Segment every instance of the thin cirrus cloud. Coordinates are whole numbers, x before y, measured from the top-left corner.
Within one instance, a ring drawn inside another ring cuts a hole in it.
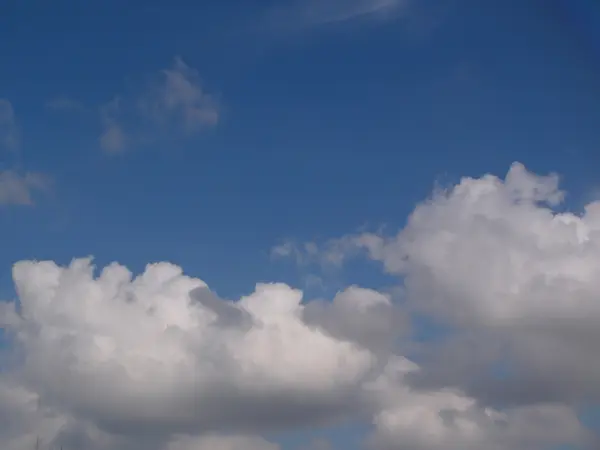
[[[0,98],[0,149],[7,150],[13,152],[17,151],[20,146],[20,135],[18,126],[16,121],[14,108],[11,102],[6,99]]]
[[[51,188],[51,181],[49,177],[41,173],[28,171],[24,172],[15,168],[0,170],[0,207],[15,206],[33,206],[35,203],[34,199],[36,194],[46,192]],[[21,149],[21,138],[18,124],[14,109],[11,102],[6,99],[0,99],[0,153],[7,152],[18,157]]]
[[[380,291],[351,285],[327,301],[304,298],[302,291],[281,283],[259,283],[251,294],[232,301],[220,298],[200,279],[186,275],[180,267],[167,263],[150,264],[137,276],[116,262],[97,271],[88,257],[63,265],[50,261],[19,261],[12,270],[18,300],[0,304],[0,323],[15,343],[6,353],[0,380],[0,416],[11,418],[0,430],[0,439],[8,450],[31,448],[38,439],[47,446],[83,446],[91,450],[163,450],[263,448],[277,450],[278,446],[263,439],[275,432],[349,421],[370,424],[372,430],[363,444],[373,450],[546,450],[566,443],[591,450],[598,441],[579,421],[576,407],[598,395],[597,343],[600,208],[590,203],[585,215],[553,214],[550,208],[563,198],[555,176],[535,176],[516,163],[504,180],[489,175],[479,179],[465,178],[457,186],[416,207],[405,228],[395,236],[363,235],[345,237],[340,253],[354,245],[351,257],[361,251],[400,277],[405,294],[402,304]],[[433,342],[420,351],[419,364],[403,352],[411,342],[411,314],[417,310],[455,327],[446,346]],[[519,369],[498,384],[485,365],[490,357]],[[457,351],[452,343],[475,339],[475,352]],[[312,259],[321,247],[309,246]],[[506,348],[498,354],[499,342]]]
[[[218,124],[219,118],[219,107],[216,98],[204,90],[198,72],[186,64],[181,57],[176,57],[171,67],[153,75],[150,80],[136,95],[119,95],[100,107],[100,115],[103,129],[99,139],[100,147],[108,153],[119,153],[136,145],[142,145],[163,137],[189,137]]]
[[[12,205],[25,206],[33,206],[35,203],[34,199],[35,194],[47,191],[51,185],[50,179],[44,174],[33,172],[27,172],[22,174],[14,170],[0,171],[0,206],[8,206]]]
[[[271,10],[267,16],[268,21],[272,26],[283,29],[292,28],[300,28],[347,22],[353,20],[368,18],[388,18],[405,11],[408,5],[408,0],[301,0],[297,0]]]
[[[47,101],[45,107],[50,110],[57,111],[82,111],[86,109],[83,103],[75,99],[65,96],[59,96]]]

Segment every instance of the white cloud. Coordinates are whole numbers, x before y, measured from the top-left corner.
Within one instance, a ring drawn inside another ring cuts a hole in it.
[[[31,206],[34,204],[34,194],[36,191],[41,192],[47,191],[50,187],[50,179],[46,176],[42,174],[33,172],[29,172],[21,174],[13,170],[8,170],[4,171],[0,171],[0,206],[12,205]]]
[[[308,324],[315,325],[327,330],[329,334],[339,339],[356,343],[377,355],[383,355],[386,359],[394,350],[394,346],[400,337],[406,337],[410,329],[409,319],[400,308],[393,304],[389,296],[374,290],[361,288],[357,286],[351,286],[336,295],[332,301],[313,301],[307,304],[304,313],[305,320]]]
[[[271,256],[273,259],[284,258],[293,258],[297,264],[301,265],[311,263],[314,257],[321,255],[318,248],[314,243],[306,243],[299,247],[294,241],[285,241],[271,249]]]
[[[179,267],[166,263],[151,264],[137,278],[117,263],[96,272],[88,259],[78,259],[65,268],[51,262],[21,261],[14,266],[13,275],[19,303],[0,303],[0,322],[13,339],[12,363],[5,359],[0,377],[0,417],[11,417],[0,433],[9,450],[30,449],[36,436],[56,445],[84,446],[92,450],[162,450],[264,448],[277,449],[257,436],[274,430],[321,425],[344,419],[373,421],[376,430],[369,443],[381,449],[403,449],[399,443],[414,443],[428,450],[442,450],[441,438],[467,449],[481,448],[481,443],[494,443],[493,449],[542,449],[546,443],[579,442],[587,438],[568,406],[542,404],[501,411],[480,406],[476,398],[449,388],[413,390],[407,376],[422,373],[418,365],[395,353],[397,340],[409,324],[388,295],[354,286],[339,293],[332,302],[302,301],[302,293],[283,284],[259,284],[253,293],[234,302],[217,298],[201,280],[184,275]]]
[[[207,128],[217,126],[219,119],[219,107],[215,98],[203,89],[198,72],[187,65],[181,58],[176,57],[171,68],[162,70],[152,76],[150,82],[137,93],[118,96],[100,108],[100,114],[103,128],[99,140],[101,148],[109,153],[119,153],[135,145],[142,145],[166,138],[189,137]]]
[[[20,144],[20,135],[15,116],[13,107],[10,101],[0,98],[0,148],[3,147],[10,151],[18,151]]]
[[[302,266],[314,265],[319,266],[323,269],[339,269],[350,259],[363,254],[365,249],[371,249],[375,252],[381,244],[382,238],[374,234],[366,234],[348,235],[328,240],[324,243],[310,242],[298,243],[292,240],[287,240],[275,246],[271,250],[271,258],[275,260],[278,259],[292,259],[297,265]]]
[[[445,316],[451,316],[461,307],[461,318],[489,325],[510,325],[531,320],[573,320],[600,319],[600,305],[595,298],[600,291],[600,247],[600,203],[589,204],[581,217],[570,213],[555,214],[550,207],[560,201],[563,195],[559,190],[557,176],[539,177],[527,172],[522,165],[514,164],[504,181],[492,176],[476,179],[466,178],[451,191],[436,196],[430,201],[419,206],[412,215],[406,228],[395,237],[371,248],[371,255],[382,261],[389,272],[408,276],[409,293],[422,307],[426,301],[430,309]]]
[[[169,69],[162,70],[159,77],[155,82],[142,96],[139,100],[139,107],[143,115],[147,117],[157,125],[166,126],[175,119],[182,127],[186,133],[193,133],[207,126],[213,126],[218,123],[219,113],[214,98],[206,93],[201,86],[198,72],[187,65],[180,57],[176,57],[173,66]]]
[[[406,226],[396,236],[368,233],[348,236],[320,246],[320,254],[326,254],[330,248],[342,249],[340,261],[364,251],[371,258],[381,262],[388,273],[398,275],[407,304],[413,311],[426,314],[453,328],[452,335],[443,345],[425,347],[429,359],[421,383],[431,388],[451,384],[459,386],[483,401],[492,403],[565,402],[600,401],[600,350],[598,346],[600,315],[600,202],[589,203],[582,214],[554,211],[564,197],[557,175],[539,176],[527,171],[523,165],[515,163],[504,179],[489,175],[478,178],[463,178],[458,185],[443,192],[436,192],[431,199],[417,206]],[[499,378],[492,374],[497,363],[507,367],[507,376]]]
[[[215,299],[202,282],[182,275],[179,268],[164,263],[148,267],[144,274],[134,279],[124,267],[113,265],[105,268],[95,281],[88,260],[78,260],[66,269],[49,262],[22,262],[15,265],[14,276],[21,307],[21,317],[6,310],[3,319],[17,334],[20,348],[28,355],[22,376],[46,399],[56,405],[69,405],[69,410],[110,430],[152,428],[184,433],[193,430],[276,428],[296,423],[308,423],[345,413],[349,403],[357,403],[357,390],[374,363],[371,353],[350,342],[339,341],[306,324],[302,317],[301,293],[283,285],[258,285],[255,293],[235,303]]]

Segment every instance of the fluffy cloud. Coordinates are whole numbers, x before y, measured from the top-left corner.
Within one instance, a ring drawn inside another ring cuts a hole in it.
[[[371,257],[382,261],[387,271],[403,276],[407,300],[412,306],[455,326],[466,328],[479,337],[477,346],[481,355],[498,339],[505,343],[505,358],[509,359],[510,373],[506,380],[479,388],[505,399],[530,401],[537,400],[591,401],[600,399],[600,390],[596,381],[600,376],[600,351],[596,344],[600,339],[600,202],[588,204],[582,214],[553,212],[564,195],[559,189],[557,176],[535,176],[519,164],[514,164],[504,180],[489,175],[478,179],[465,178],[455,188],[435,196],[414,211],[406,228],[391,239],[371,237],[368,247]],[[463,355],[464,363],[473,358]]]
[[[484,402],[514,404],[555,401],[575,403],[600,401],[600,350],[596,344],[600,337],[600,202],[592,202],[579,214],[555,211],[564,198],[557,175],[538,176],[527,171],[523,165],[514,163],[504,180],[490,174],[477,179],[465,178],[452,188],[435,194],[427,201],[417,206],[404,229],[394,236],[372,233],[345,236],[320,246],[318,252],[301,252],[299,257],[319,261],[334,253],[340,263],[362,251],[374,260],[381,261],[386,271],[400,277],[406,303],[412,311],[428,315],[451,329],[450,335],[442,342],[427,346],[424,351],[428,370],[416,380],[422,386],[457,385]]]
[[[3,425],[0,429],[0,439],[5,450],[21,450],[62,448],[66,450],[83,448],[91,450],[139,450],[143,449],[158,450],[202,450],[206,449],[223,450],[279,450],[277,446],[258,437],[249,435],[219,435],[209,434],[202,436],[176,435],[168,436],[157,434],[131,436],[107,433],[91,423],[60,412],[41,403],[39,395],[24,388],[18,384],[8,382],[4,379],[0,379],[0,417]]]
[[[383,356],[382,360],[386,363],[386,357],[393,352],[399,339],[408,336],[410,329],[409,319],[402,310],[392,303],[389,296],[373,290],[361,288],[357,286],[352,286],[337,294],[332,301],[312,301],[307,304],[304,311],[304,319],[308,324],[320,327],[338,339],[356,343],[362,347],[370,350],[373,354]]]
[[[390,450],[530,450],[545,449],[562,444],[573,444],[589,448],[594,439],[582,427],[572,409],[563,405],[546,404],[506,409],[502,411],[481,407],[476,400],[452,389],[444,389],[433,391],[416,391],[400,378],[420,371],[419,367],[410,361],[399,358],[391,361],[384,372],[370,387],[381,395],[382,410],[374,416],[375,431],[369,442],[371,448]]]
[[[120,153],[135,144],[144,144],[166,136],[190,136],[206,128],[216,126],[219,120],[219,109],[216,99],[202,88],[198,72],[187,65],[181,58],[176,57],[171,68],[162,70],[151,77],[150,81],[135,95],[118,96],[100,108],[100,113],[103,129],[99,139],[101,148],[108,153]]]
[[[546,449],[565,443],[592,449],[598,442],[578,421],[576,407],[599,398],[598,333],[600,207],[591,203],[581,215],[552,211],[563,198],[556,176],[537,176],[515,163],[504,180],[491,176],[465,180],[418,206],[398,235],[364,234],[343,237],[324,245],[284,246],[279,253],[305,262],[326,260],[337,264],[362,251],[402,279],[403,304],[376,290],[350,286],[330,300],[304,300],[302,292],[283,284],[259,284],[251,294],[234,301],[219,298],[199,279],[186,276],[179,267],[166,263],[151,264],[138,276],[116,263],[97,271],[88,259],[79,259],[64,267],[52,262],[20,261],[12,270],[18,301],[0,304],[0,321],[11,344],[1,356],[0,391],[0,438],[10,450],[30,449],[38,438],[47,445],[82,446],[95,450],[181,450],[211,448],[278,449],[259,436],[276,431],[329,424],[350,419],[372,423],[373,432],[364,445],[377,450],[471,450]],[[410,314],[424,313],[450,328],[446,340],[411,346]],[[402,354],[406,349],[416,349],[419,365]]]
[[[89,259],[80,259],[63,268],[52,262],[21,261],[14,266],[13,275],[19,303],[1,303],[0,320],[12,342],[8,356],[3,357],[4,372],[0,376],[0,416],[10,418],[0,435],[10,450],[30,449],[38,437],[48,444],[63,445],[65,449],[83,445],[93,450],[137,450],[143,448],[162,450],[262,448],[275,450],[275,446],[256,436],[271,431],[325,424],[344,419],[372,421],[375,431],[369,443],[379,448],[404,448],[443,449],[446,441],[468,449],[493,441],[495,449],[512,449],[516,443],[542,449],[546,443],[585,442],[586,435],[568,406],[541,405],[504,411],[482,407],[477,400],[457,390],[412,388],[407,376],[422,372],[420,366],[395,353],[395,341],[404,334],[407,319],[385,294],[352,286],[339,294],[331,302],[302,300],[302,293],[283,284],[259,284],[253,293],[234,302],[216,297],[201,280],[184,275],[179,267],[166,263],[150,264],[143,273],[135,277],[124,267],[114,263],[97,272]]]
[[[19,314],[12,305],[3,305],[2,321],[14,335],[16,349],[24,356],[15,373],[52,408],[93,424],[110,434],[141,435],[158,433],[165,436],[217,431],[235,432],[274,429],[301,424],[316,423],[345,415],[360,403],[359,385],[369,374],[375,360],[370,352],[349,341],[338,340],[303,321],[302,293],[280,284],[258,285],[254,293],[234,303],[215,298],[202,281],[184,276],[179,268],[165,263],[148,266],[143,274],[135,278],[121,265],[105,267],[96,279],[89,260],[77,260],[67,267],[60,267],[51,262],[21,262],[14,266],[14,278],[20,304]]]

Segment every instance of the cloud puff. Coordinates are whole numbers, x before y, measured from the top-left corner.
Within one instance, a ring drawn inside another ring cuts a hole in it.
[[[47,191],[50,187],[51,183],[49,178],[43,174],[32,172],[28,172],[24,174],[20,174],[13,170],[8,170],[4,171],[0,171],[0,206],[14,205],[27,206],[32,206],[34,203],[34,193]]]
[[[332,302],[304,301],[301,292],[283,284],[259,284],[253,293],[233,302],[216,297],[201,280],[184,275],[180,267],[165,263],[150,264],[138,277],[116,263],[97,271],[88,259],[79,259],[64,267],[49,261],[22,261],[14,265],[13,276],[19,302],[0,303],[0,321],[12,342],[0,376],[0,417],[10,417],[0,436],[11,450],[31,449],[36,437],[67,449],[83,445],[93,450],[136,450],[144,448],[171,450],[206,448],[277,448],[256,436],[277,430],[326,424],[345,419],[372,421],[375,431],[368,443],[382,449],[424,448],[429,450],[446,449],[445,441],[470,449],[489,441],[498,449],[507,450],[517,443],[541,450],[546,443],[583,442],[588,438],[568,406],[537,405],[501,411],[479,405],[477,398],[449,388],[413,389],[407,377],[421,374],[421,367],[397,353],[395,342],[403,333],[407,319],[387,295],[353,286],[339,293]]]
[[[198,72],[187,65],[180,57],[176,57],[171,68],[162,70],[152,76],[150,81],[135,95],[118,96],[100,108],[100,112],[103,128],[99,141],[102,149],[110,153],[119,153],[133,145],[149,143],[165,137],[191,136],[208,127],[217,126],[219,119],[219,108],[216,99],[203,89]]]
[[[141,113],[160,126],[165,126],[174,119],[180,124],[182,129],[188,133],[196,132],[206,126],[213,126],[218,123],[219,115],[214,98],[206,93],[201,86],[198,72],[187,65],[180,57],[176,57],[172,68],[162,70],[159,79],[152,84],[139,100],[139,106]]]

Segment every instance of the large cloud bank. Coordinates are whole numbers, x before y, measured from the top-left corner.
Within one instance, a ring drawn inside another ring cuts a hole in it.
[[[350,286],[329,301],[303,299],[303,293],[284,284],[259,284],[253,293],[234,302],[218,298],[201,280],[184,275],[181,268],[167,263],[151,264],[137,276],[116,263],[96,271],[90,259],[77,259],[64,268],[52,262],[20,261],[12,269],[18,300],[0,304],[0,321],[11,344],[1,353],[0,410],[0,441],[7,450],[30,450],[36,445],[97,450],[197,450],[278,449],[260,436],[291,429],[331,425],[346,420],[362,420],[373,425],[364,447],[380,450],[543,450],[567,443],[590,449],[599,442],[578,420],[576,408],[599,397],[600,361],[600,295],[600,205],[589,205],[584,215],[556,214],[550,209],[562,200],[556,176],[538,177],[515,164],[504,181],[492,176],[465,180],[417,207],[405,228],[392,238],[373,234],[343,237],[325,246],[322,251],[354,254],[360,248],[398,277],[404,292],[401,302],[375,290]],[[410,346],[412,314],[427,314],[450,329],[446,339]],[[418,348],[414,361],[402,354],[404,348]]]

